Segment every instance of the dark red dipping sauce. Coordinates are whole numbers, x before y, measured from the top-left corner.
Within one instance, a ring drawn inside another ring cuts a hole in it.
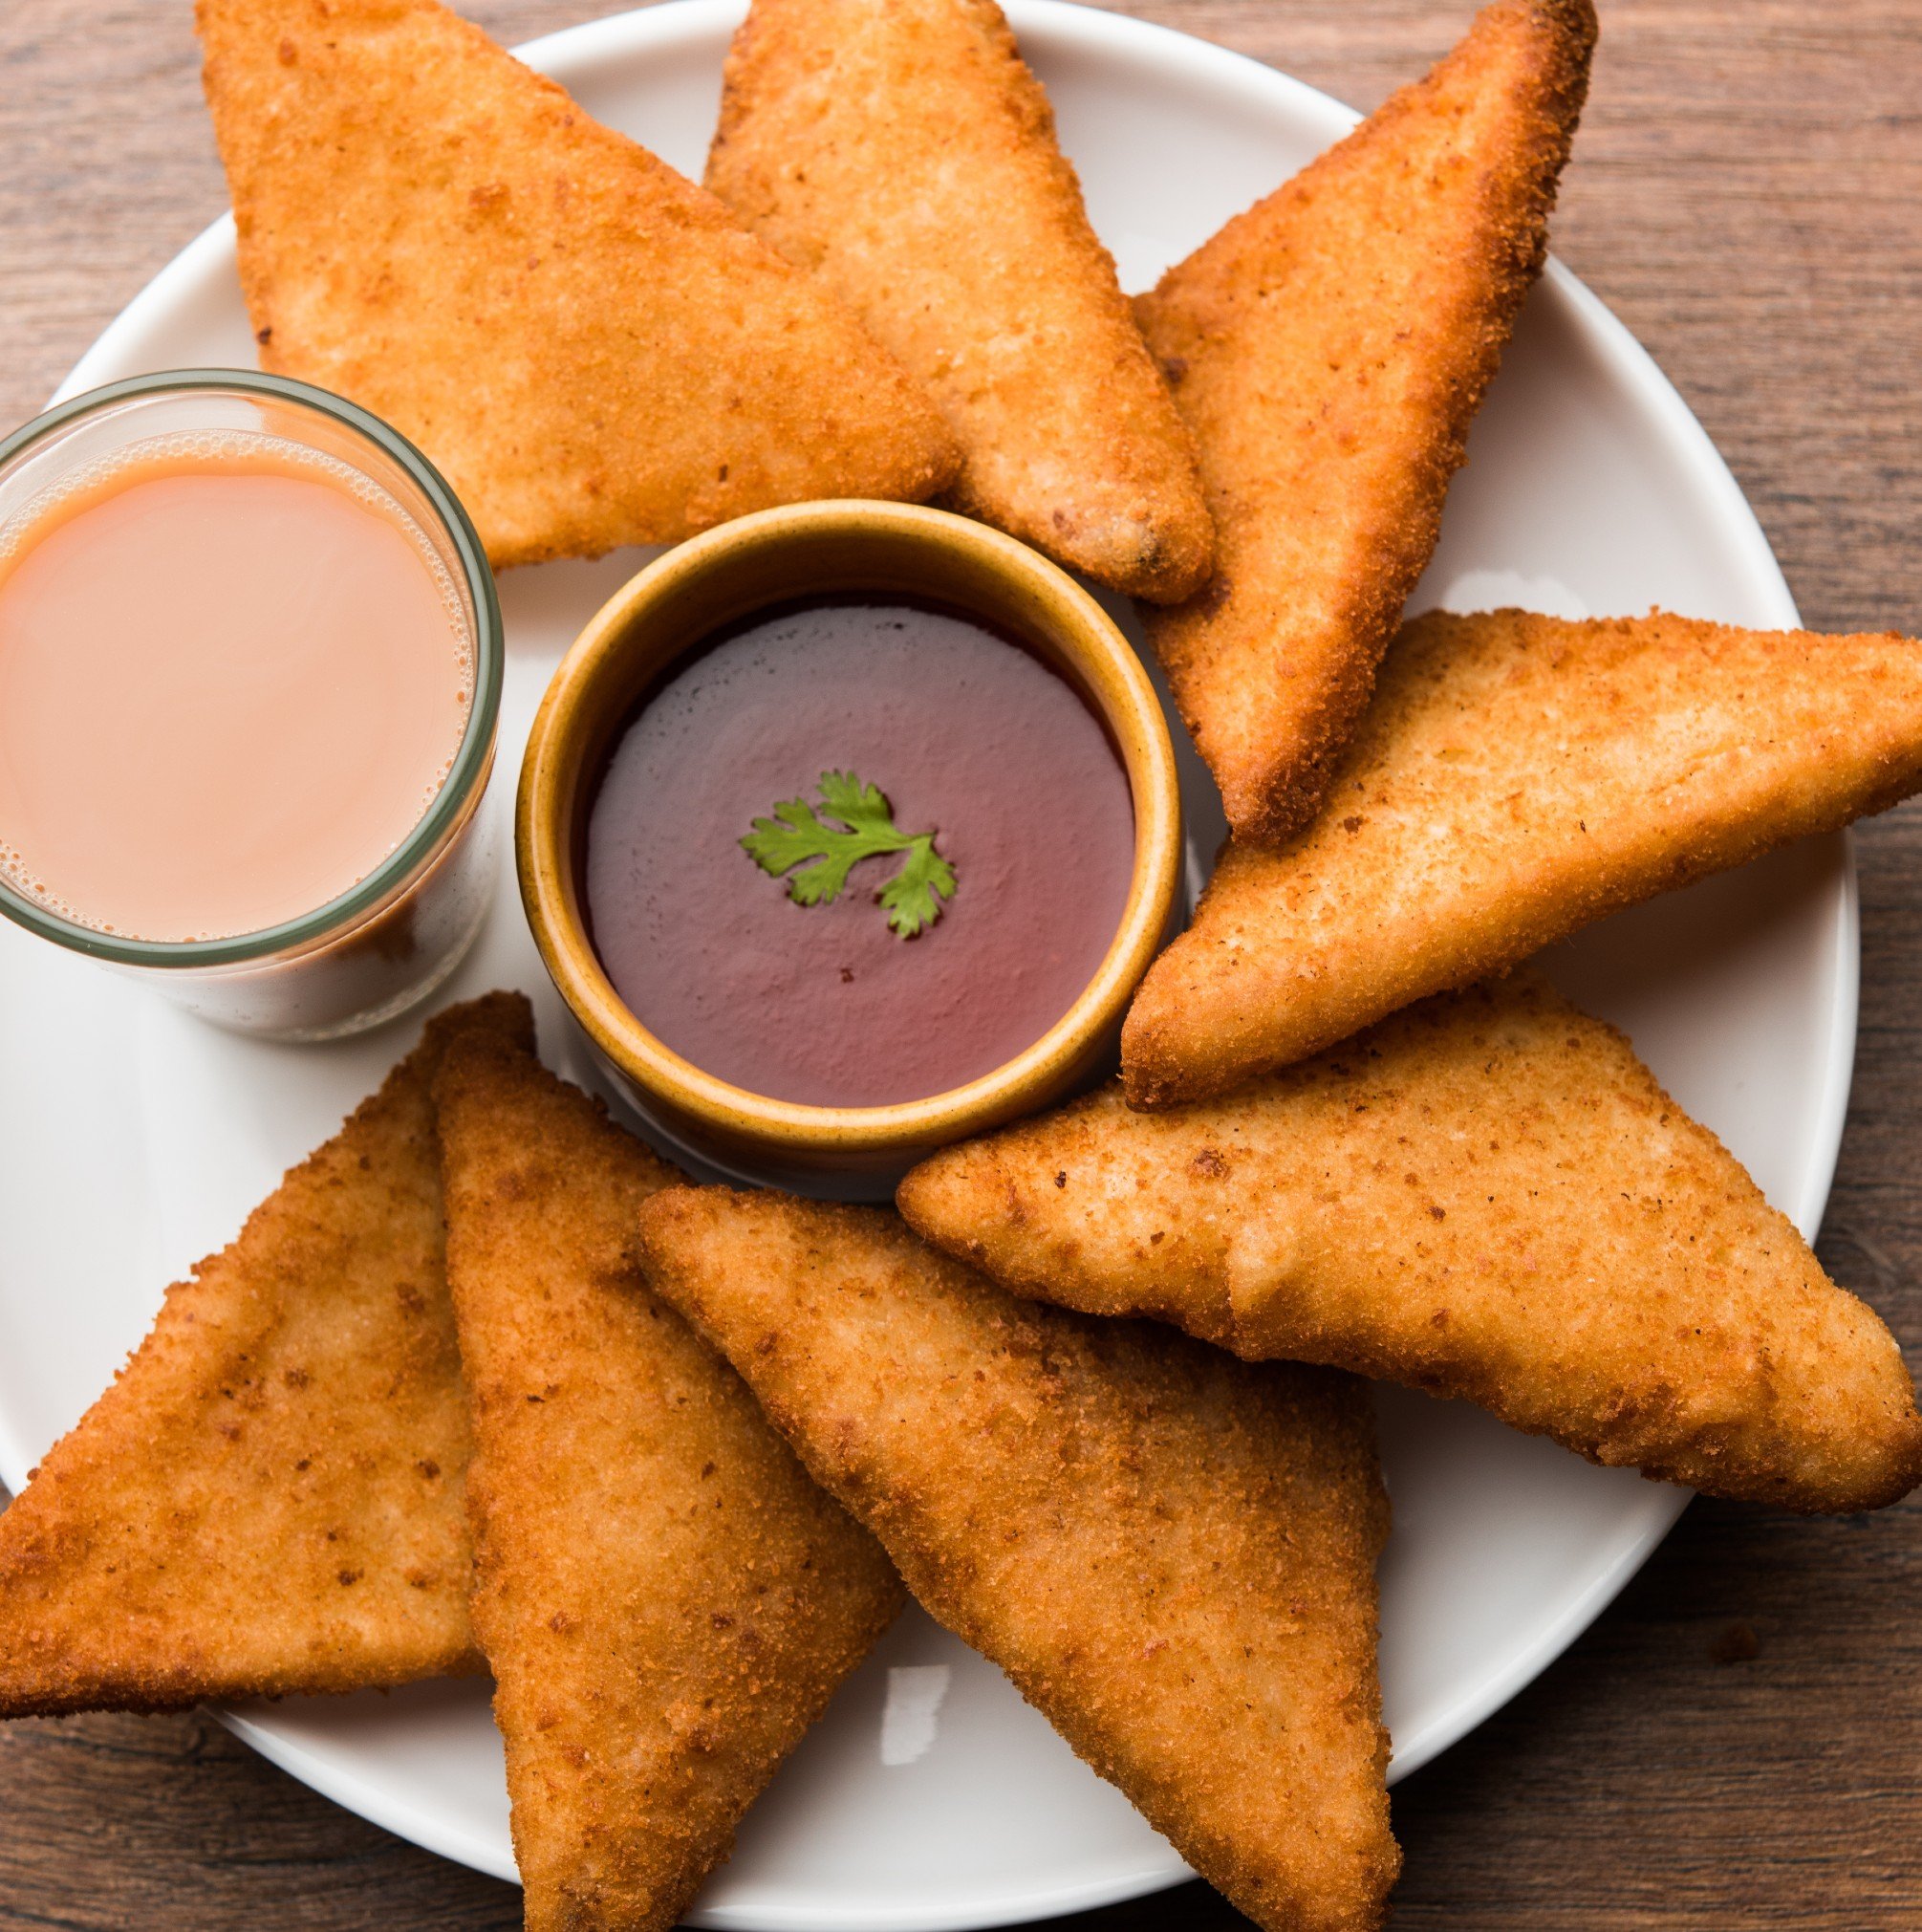
[[[1071,686],[1028,651],[966,617],[917,603],[852,601],[785,606],[726,631],[646,701],[615,748],[590,815],[583,883],[594,946],[622,1001],[661,1042],[710,1075],[760,1094],[811,1105],[873,1106],[926,1097],[988,1073],[1037,1040],[1073,1004],[1117,931],[1134,869],[1134,820],[1127,776],[1099,719]],[[829,771],[852,771],[884,792],[900,832],[933,832],[957,881],[936,923],[910,940],[896,936],[874,895],[902,865],[897,854],[861,859],[834,902],[802,906],[741,847],[755,819],[800,796],[820,808],[818,779]]]

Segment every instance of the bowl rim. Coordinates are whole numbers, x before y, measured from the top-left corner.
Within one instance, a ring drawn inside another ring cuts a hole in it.
[[[952,512],[919,505],[863,499],[829,499],[755,511],[690,539],[644,567],[607,600],[572,644],[545,692],[527,743],[516,804],[516,870],[529,928],[556,988],[599,1053],[649,1100],[723,1142],[750,1141],[770,1152],[849,1155],[900,1153],[983,1130],[1043,1106],[1119,1020],[1165,936],[1179,889],[1183,855],[1177,772],[1165,715],[1138,654],[1095,597],[1060,567],[1014,537]],[[772,549],[840,537],[852,532],[949,547],[1030,595],[1049,614],[1048,638],[1076,670],[1114,740],[1129,782],[1135,821],[1134,862],[1123,913],[1099,964],[1068,1010],[1023,1052],[963,1085],[916,1099],[868,1107],[826,1106],[778,1099],[718,1078],[666,1046],[627,1009],[602,967],[574,903],[572,857],[561,837],[579,766],[559,749],[641,619],[694,578],[725,570],[750,547]]]
[[[192,365],[122,379],[65,397],[0,441],[0,468],[81,419],[155,397],[224,391],[306,408],[354,431],[392,461],[420,490],[449,536],[472,606],[474,657],[467,719],[453,759],[422,815],[400,842],[356,883],[308,912],[248,932],[205,940],[157,941],[127,937],[71,921],[0,876],[0,915],[73,951],[120,966],[182,972],[254,965],[308,950],[342,936],[399,892],[462,821],[490,777],[503,692],[506,644],[497,591],[482,540],[461,500],[424,453],[381,418],[333,392],[292,378],[240,368]]]

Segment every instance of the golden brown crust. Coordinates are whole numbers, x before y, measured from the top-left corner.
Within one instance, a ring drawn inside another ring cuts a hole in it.
[[[342,392],[388,420],[425,449],[468,507],[497,567],[678,538],[767,505],[836,495],[924,499],[949,482],[957,457],[934,405],[865,332],[706,194],[636,143],[593,121],[558,85],[534,74],[434,0],[197,0],[207,96],[234,202],[243,286],[265,366]]]
[[[1311,815],[1362,710],[1404,603],[1435,549],[1448,481],[1464,457],[1466,434],[1544,256],[1547,221],[1585,95],[1596,24],[1588,0],[1495,0],[1452,54],[1301,174],[1223,228],[1136,304],[1136,315],[1195,435],[1218,538],[1216,579],[1186,606],[1149,617],[1149,632],[1240,838],[1273,842]]]
[[[497,994],[443,1014],[377,1093],[252,1213],[235,1242],[170,1289],[151,1333],[85,1419],[54,1446],[0,1521],[0,1716],[171,1707],[210,1700],[352,1690],[480,1669],[466,1616],[471,1568],[463,1497],[468,1433],[443,1256],[441,1197],[428,1087],[446,1042],[465,1029],[530,1040],[531,1013],[520,995]]]
[[[1428,993],[1472,984],[1610,912],[1887,807],[1922,787],[1922,644],[1896,637],[1757,632],[1667,616],[1576,622],[1506,610],[1466,618],[1433,612],[1407,626],[1335,787],[1316,820],[1279,851],[1229,846],[1187,932],[1155,963],[1123,1030],[1124,1067],[1131,1103],[1155,1107],[1205,1096],[1319,1051]]]
[[[497,1679],[496,1714],[507,1745],[513,1834],[530,1932],[639,1932],[675,1923],[706,1875],[727,1856],[738,1819],[902,1604],[899,1582],[877,1545],[810,1481],[737,1377],[649,1292],[639,1269],[635,1224],[641,1203],[680,1177],[520,1048],[476,1040],[451,1053],[438,1083],[449,1223],[449,1268],[474,1414],[475,1452],[468,1490],[476,1541],[475,1625]]]
[[[1922,1481],[1922,1426],[1898,1345],[1870,1309],[1830,1282],[1806,1246],[1712,1134],[1681,1113],[1613,1029],[1579,1013],[1530,974],[1421,1005],[1328,1054],[1219,1100],[1151,1116],[1128,1110],[1117,1088],[930,1160],[903,1182],[899,1202],[916,1227],[1013,1289],[1094,1313],[1156,1315],[1243,1355],[1320,1361],[1482,1404],[1515,1427],[1551,1437],[1592,1460],[1790,1509],[1849,1511],[1889,1504]]]
[[[1076,175],[1059,151],[1051,109],[993,0],[756,0],[729,53],[721,118],[705,182],[786,258],[812,271],[935,395],[964,452],[951,502],[1113,587],[1162,602],[1185,597],[1206,578],[1214,544],[1189,437],[1118,288],[1113,263],[1089,226]]]
[[[1202,1875],[1273,1932],[1364,1932],[1380,1924],[1399,1856],[1389,1831],[1375,1654],[1375,1561],[1388,1529],[1368,1389],[1350,1378],[1287,1364],[1254,1369],[1152,1325],[1091,1321],[1016,1299],[915,1239],[892,1213],[704,1188],[658,1195],[640,1217],[651,1278],[737,1366],[817,1478],[877,1534],[928,1611],[1001,1665],[1083,1758],[1122,1791]]]

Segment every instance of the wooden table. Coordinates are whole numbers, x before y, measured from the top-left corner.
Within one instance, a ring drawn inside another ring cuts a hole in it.
[[[1566,1657],[1473,1737],[1396,1791],[1395,1823],[1408,1856],[1394,1923],[1403,1932],[1587,1932],[1788,1925],[1853,1932],[1922,1926],[1922,1504],[1867,1518],[1802,1523],[1742,1507],[1696,1503],[1645,1572]],[[1922,631],[1922,13],[1911,0],[1604,0],[1604,39],[1555,245],[1652,350],[1727,455],[1774,542],[1809,623]],[[0,1728],[0,1927],[482,1928],[520,1923],[517,1893],[416,1850],[326,1803],[196,1716],[16,1724]],[[227,201],[199,92],[187,0],[5,0],[0,6],[0,425],[32,414],[105,321]],[[1922,808],[1865,827],[1859,841],[1866,952],[1855,1096],[1821,1249],[1830,1270],[1875,1300],[1911,1350],[1922,1347]],[[1470,0],[1157,0],[1140,12],[1248,52],[1365,107],[1423,68],[1465,23]],[[1104,1930],[1242,1922],[1198,1886],[1075,1922]],[[594,0],[470,0],[465,11],[508,41],[573,22]]]

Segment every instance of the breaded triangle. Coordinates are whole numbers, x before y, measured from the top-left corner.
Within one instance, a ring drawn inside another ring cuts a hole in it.
[[[644,1932],[672,1925],[731,1847],[737,1820],[904,1602],[898,1580],[875,1542],[811,1483],[734,1373],[649,1292],[637,1263],[636,1219],[643,1201],[680,1177],[515,1044],[475,1040],[450,1054],[437,1086],[447,1198],[449,1267],[476,1441],[468,1489],[476,1547],[475,1626],[497,1682],[495,1713],[506,1742],[513,1839],[531,1932]]]
[[[1428,993],[1468,985],[1618,909],[1890,806],[1922,787],[1922,643],[1901,638],[1752,631],[1667,616],[1580,622],[1506,610],[1466,618],[1433,612],[1407,626],[1335,787],[1317,819],[1280,851],[1229,845],[1187,931],[1156,961],[1136,995],[1123,1032],[1124,1072],[1131,1104],[1155,1107],[1209,1096],[1322,1050]]]
[[[1123,1791],[1196,1869],[1270,1932],[1362,1932],[1380,1924],[1400,1857],[1389,1831],[1376,1664],[1375,1561],[1388,1529],[1367,1386],[1346,1377],[1293,1365],[1248,1366],[1161,1328],[1088,1319],[1016,1299],[916,1239],[893,1213],[705,1188],[657,1195],[640,1216],[650,1278],[736,1365],[818,1480],[875,1532],[928,1612],[997,1663],[1084,1759]]]
[[[234,202],[242,282],[265,367],[340,392],[386,419],[422,448],[467,505],[496,567],[678,538],[767,505],[825,497],[926,498],[950,480],[956,454],[934,405],[858,325],[702,191],[635,142],[596,123],[566,94],[433,0],[197,0],[206,94]]]
[[[378,1091],[252,1213],[235,1242],[170,1289],[151,1334],[84,1420],[54,1447],[0,1520],[0,1716],[173,1707],[208,1700],[348,1690],[481,1669],[469,1628],[470,1556],[463,1496],[468,1427],[444,1273],[441,1196],[429,1088],[445,1044],[464,1029],[512,1041],[530,1038],[530,1013],[520,996],[498,994],[442,1015]]]
[[[1076,175],[1058,148],[1052,110],[993,0],[755,0],[728,55],[721,116],[705,183],[788,260],[812,271],[934,394],[963,451],[952,503],[1114,588],[1165,603],[1190,595],[1207,576],[1214,544],[1190,439],[1119,290],[1113,262],[1090,227]]]
[[[1294,179],[1225,227],[1135,304],[1144,336],[1174,380],[1176,400],[1195,435],[1218,540],[1216,578],[1180,609],[1150,615],[1148,631],[1240,838],[1271,841],[1287,836],[1314,812],[1365,703],[1405,601],[1435,550],[1445,491],[1526,292],[1544,262],[1547,220],[1585,95],[1596,24],[1589,0],[1495,0],[1450,55]]]
[[[1872,1310],[1830,1282],[1804,1243],[1712,1134],[1682,1114],[1614,1030],[1577,1011],[1531,973],[1425,1003],[1328,1054],[1218,1100],[1155,1115],[1131,1112],[1113,1087],[1051,1115],[940,1153],[906,1177],[899,1203],[918,1229],[1014,1290],[1099,1314],[1155,1315],[1246,1357],[1319,1361],[1479,1403],[1517,1428],[1548,1436],[1594,1461],[1800,1510],[1853,1511],[1890,1503],[1922,1481],[1922,1426],[1898,1345]]]

